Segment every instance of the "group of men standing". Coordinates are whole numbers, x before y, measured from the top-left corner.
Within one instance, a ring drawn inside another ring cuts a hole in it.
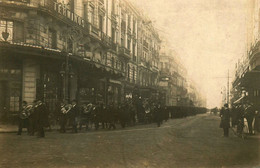
[[[243,131],[244,127],[244,119],[246,119],[248,127],[248,131],[249,135],[251,135],[255,134],[254,130],[255,124],[256,122],[253,120],[257,119],[258,112],[255,108],[252,103],[246,102],[248,103],[242,104],[243,103],[234,104],[231,109],[228,108],[228,104],[225,104],[223,108],[221,109],[220,114],[221,120],[220,127],[223,128],[225,138],[229,136],[229,131],[230,125],[233,127],[235,127],[235,125],[237,129],[236,132],[238,135],[241,135]],[[231,124],[230,124],[230,120],[231,120]]]
[[[18,135],[20,135],[22,134],[22,130],[23,128],[27,128],[27,130],[28,134],[32,136],[37,132],[37,137],[45,137],[44,127],[48,126],[49,125],[48,118],[49,113],[47,108],[45,104],[40,100],[35,100],[33,103],[33,105],[27,105],[29,104],[25,101],[22,102],[22,110],[20,111],[19,118]]]

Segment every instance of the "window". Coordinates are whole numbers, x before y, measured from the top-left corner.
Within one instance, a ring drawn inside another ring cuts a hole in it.
[[[121,39],[121,46],[124,47],[125,47],[125,43],[124,36],[122,36]]]
[[[112,14],[115,14],[115,0],[112,0]]]
[[[103,31],[103,16],[99,15],[99,27],[100,31]]]
[[[67,49],[69,53],[72,53],[73,51],[73,43],[71,39],[69,39],[67,43]]]
[[[3,39],[3,35],[2,33],[6,32],[6,36],[5,36],[7,41],[12,41],[13,39],[13,22],[11,21],[0,20],[0,39],[1,41],[5,41],[4,37]]]
[[[123,20],[122,19],[121,25],[121,29],[122,33],[124,33],[126,29],[126,22]]]
[[[84,20],[87,20],[87,6],[88,5],[84,4]]]
[[[112,57],[112,62],[111,65],[112,63],[112,68],[114,68],[114,57]]]
[[[24,42],[24,24],[21,22],[14,22],[14,35],[13,33],[14,37],[12,38],[14,38],[14,42]]]
[[[131,40],[130,37],[128,37],[127,43],[127,47],[130,51]]]
[[[133,43],[133,47],[132,51],[133,55],[133,61],[136,61],[136,52],[135,47],[136,49],[136,45],[137,44]]]
[[[115,43],[115,30],[112,26],[112,35],[111,33],[112,42]]]
[[[127,78],[129,82],[130,79],[130,66],[128,64],[127,73]]]
[[[133,67],[133,83],[135,83],[135,67]]]
[[[135,33],[136,29],[136,21],[134,19],[133,24],[133,33]]]
[[[49,41],[48,39],[49,43],[49,47],[55,49],[57,48],[57,32],[55,30],[49,29]]]
[[[135,57],[136,53],[136,49],[135,51],[136,47],[136,44],[134,43],[133,42],[132,49],[133,47],[132,52]]]
[[[131,16],[132,15],[128,14],[128,27],[131,28]]]
[[[94,24],[94,7],[90,7],[89,19],[91,24]]]

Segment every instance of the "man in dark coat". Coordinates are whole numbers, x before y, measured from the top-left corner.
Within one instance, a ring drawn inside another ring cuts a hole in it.
[[[35,112],[35,110],[37,106],[37,100],[34,100],[33,102],[32,111],[31,109],[28,115],[29,123],[29,135],[32,136],[33,136],[35,132],[37,129],[37,116]]]
[[[48,111],[46,105],[40,100],[38,100],[36,105],[35,107],[36,123],[37,133],[38,131],[37,137],[41,138],[44,137],[45,137],[44,127],[47,126],[48,120]]]
[[[162,108],[160,103],[157,103],[159,104],[155,107],[154,111],[154,115],[155,121],[156,122],[158,127],[160,127],[160,126],[162,123],[163,118],[162,120],[163,117]]]
[[[75,133],[79,132],[77,130],[77,116],[78,118],[79,109],[77,105],[76,100],[73,100],[72,102],[72,106],[69,112],[70,119],[71,125],[72,123],[72,129],[73,127],[72,131]]]
[[[229,136],[230,120],[230,112],[228,106],[228,104],[225,104],[223,108],[222,108],[220,112],[221,122],[220,127],[222,127],[224,132],[224,136],[227,137]]]
[[[108,114],[107,112],[108,116],[108,121],[109,125],[108,128],[111,129],[111,128],[116,129],[116,124],[115,126],[116,119],[116,115],[117,111],[116,113],[117,108],[116,110],[114,103],[111,103],[108,108],[107,110]]]
[[[59,108],[58,106],[59,115],[60,127],[60,131],[61,133],[65,133],[66,131],[67,115],[67,113],[69,109],[66,105],[67,105],[67,102],[61,102]]]

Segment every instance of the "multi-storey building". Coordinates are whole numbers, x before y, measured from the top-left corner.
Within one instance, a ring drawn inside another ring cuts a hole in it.
[[[182,65],[180,60],[175,52],[167,47],[168,45],[166,42],[161,45],[160,58],[160,86],[162,90],[164,100],[166,105],[169,106],[184,106],[188,105],[187,86],[187,72],[184,66]]]
[[[177,64],[175,59],[174,56],[175,55],[173,51],[171,50],[167,50],[166,44],[165,43],[161,46],[160,57],[160,80],[159,84],[162,90],[162,92],[164,96],[162,96],[164,99],[165,105],[170,106],[176,106],[178,101],[177,94],[177,76],[178,78],[177,71]]]
[[[158,80],[158,67],[160,43],[159,37],[153,27],[141,13],[132,5],[125,0],[44,0],[40,1],[36,0],[0,0],[0,30],[1,34],[0,49],[0,108],[1,115],[9,116],[17,112],[21,105],[21,101],[26,101],[30,103],[35,99],[43,99],[46,103],[52,112],[58,102],[64,99],[72,100],[76,99],[80,102],[104,102],[105,104],[122,102],[127,97],[132,97],[133,91],[147,97],[152,95],[146,95],[144,91],[155,90]]]
[[[140,86],[140,93],[141,97],[145,98],[158,99],[159,92],[158,91],[158,83],[159,67],[158,69],[159,63],[160,38],[158,34],[155,30],[152,24],[151,20],[150,20],[146,17],[141,15],[138,21],[138,57],[138,83]]]
[[[259,15],[260,9],[260,0],[249,0],[247,3],[247,37],[246,35],[247,41],[247,49],[244,55],[238,61],[236,65],[236,70],[234,79],[233,84],[232,82],[233,87],[231,91],[232,95],[232,99],[231,102],[249,101],[260,107],[260,93],[259,95],[260,89],[260,75],[259,77],[260,71],[260,43],[259,39],[260,35],[260,29],[259,25],[260,21]]]

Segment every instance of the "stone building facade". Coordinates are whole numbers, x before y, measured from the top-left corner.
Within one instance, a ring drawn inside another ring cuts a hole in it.
[[[11,116],[17,113],[21,107],[21,102],[24,101],[31,103],[36,99],[41,99],[45,101],[51,111],[55,110],[57,103],[65,99],[70,101],[76,98],[80,103],[89,102],[102,102],[105,104],[113,103],[118,104],[129,98],[138,97],[151,97],[150,90],[157,94],[156,89],[158,85],[158,70],[160,42],[159,36],[147,18],[131,4],[125,0],[46,0],[42,1],[34,0],[0,0],[0,30],[1,34],[0,41],[0,95],[1,95],[0,106],[1,116]]]

